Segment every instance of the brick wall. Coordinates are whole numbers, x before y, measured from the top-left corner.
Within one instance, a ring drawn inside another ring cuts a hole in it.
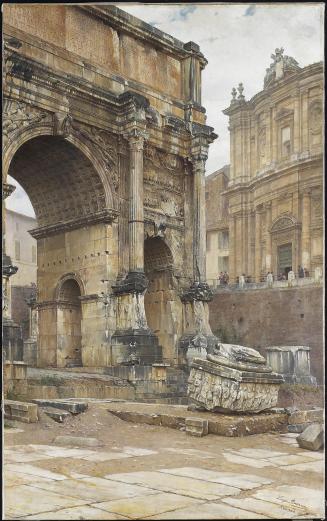
[[[213,300],[210,304],[210,324],[214,333],[220,334],[222,341],[229,343],[237,343],[258,349],[273,345],[305,345],[311,347],[311,372],[317,378],[319,383],[323,383],[323,288],[311,286],[303,288],[267,289],[239,291],[220,291],[215,294]]]

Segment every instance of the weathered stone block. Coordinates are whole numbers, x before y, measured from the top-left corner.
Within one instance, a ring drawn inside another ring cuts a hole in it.
[[[308,423],[306,422],[304,423],[300,423],[288,425],[288,432],[295,433],[301,433],[305,430],[308,425]]]
[[[203,418],[199,418],[189,417],[191,418],[186,418],[185,421],[186,433],[190,435],[200,437],[208,435],[208,420],[202,419]]]
[[[318,422],[323,421],[323,409],[321,408],[319,409],[306,410],[300,411],[296,411],[290,414],[288,421],[290,425],[295,424],[310,422]]]
[[[33,402],[41,406],[56,407],[54,408],[62,409],[66,410],[73,414],[78,414],[84,412],[88,407],[88,406],[87,402],[79,402],[55,400],[54,400],[33,399]]]
[[[278,389],[283,380],[281,376],[274,373],[256,373],[248,371],[242,371],[225,366],[221,366],[207,360],[195,359],[193,361],[188,384],[188,397],[197,405],[203,406],[208,410],[219,412],[259,412],[276,406],[278,398]]]
[[[72,415],[69,412],[58,409],[57,409],[50,407],[46,407],[41,410],[47,415],[54,420],[59,423],[61,423],[67,418]]]
[[[176,416],[168,414],[160,414],[161,424],[162,426],[171,428],[175,429],[179,429],[185,426],[185,418],[184,418],[180,416]]]
[[[5,418],[15,420],[21,421],[27,423],[33,423],[38,421],[38,408],[36,404],[32,403],[27,403],[11,400],[5,400],[4,404],[4,408]]]
[[[306,427],[306,429],[296,439],[300,447],[309,450],[316,451],[322,448],[324,444],[324,432],[323,425],[319,423],[315,423]]]

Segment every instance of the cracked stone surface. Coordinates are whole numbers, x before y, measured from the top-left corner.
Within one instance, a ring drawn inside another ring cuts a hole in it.
[[[106,519],[110,520],[133,519],[292,519],[323,517],[324,501],[323,470],[323,452],[305,451],[297,446],[284,442],[295,440],[288,434],[262,434],[241,438],[229,438],[209,435],[204,438],[186,437],[184,432],[156,426],[130,424],[108,413],[105,404],[92,402],[88,411],[64,426],[44,418],[37,424],[24,426],[24,431],[13,436],[4,434],[4,501],[5,519]],[[68,435],[71,430],[73,435],[88,435],[97,437],[104,445],[90,449],[57,446],[52,442],[58,434]]]

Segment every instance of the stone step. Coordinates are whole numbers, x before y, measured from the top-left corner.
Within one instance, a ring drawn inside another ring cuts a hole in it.
[[[4,400],[4,415],[6,419],[13,420],[17,420],[26,423],[34,423],[38,421],[38,406],[34,403],[21,402],[12,400]]]
[[[63,423],[64,420],[71,416],[71,413],[67,411],[53,407],[41,407],[41,410],[47,415],[54,420],[59,423]]]
[[[87,402],[76,401],[56,399],[52,400],[34,399],[33,398],[32,402],[42,407],[53,407],[59,409],[63,409],[73,414],[78,414],[84,412],[88,407]]]
[[[107,410],[109,412],[123,420],[134,423],[140,423],[167,427],[182,430],[187,430],[187,420],[195,420],[204,422],[200,428],[203,432],[202,436],[206,432],[205,421],[208,425],[208,434],[212,434],[231,437],[247,436],[253,434],[259,434],[273,431],[282,432],[287,432],[287,413],[265,413],[242,415],[226,415],[222,413],[213,413],[209,412],[199,413],[197,410],[192,418],[192,411],[187,410],[187,407],[175,405],[174,409],[171,413],[167,411],[167,406],[164,414],[160,412],[160,404],[157,405],[147,404],[148,412],[144,410],[140,411],[136,410],[142,404],[135,404],[135,407],[126,401],[124,406],[120,403],[116,408],[113,403]],[[198,425],[191,425],[192,421],[189,421],[189,430],[195,432]]]

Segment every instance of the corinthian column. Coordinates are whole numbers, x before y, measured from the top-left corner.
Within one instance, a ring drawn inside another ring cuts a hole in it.
[[[128,140],[130,152],[130,172],[129,195],[129,268],[130,273],[144,273],[144,220],[143,197],[143,152],[144,142],[147,136],[145,132],[135,129],[128,135]]]
[[[206,265],[205,261],[206,253],[206,217],[205,194],[205,163],[207,158],[207,154],[199,153],[199,154],[192,156],[194,182],[193,191],[194,224],[193,247],[193,264],[194,278],[195,282],[205,282],[206,278]]]
[[[310,202],[310,191],[306,191],[303,193],[302,206],[302,264],[303,268],[310,270],[310,211],[311,207]]]
[[[266,271],[271,271],[272,269],[272,243],[270,230],[272,221],[272,217],[271,202],[267,202],[265,205],[266,213],[266,263],[265,261],[266,267]]]

